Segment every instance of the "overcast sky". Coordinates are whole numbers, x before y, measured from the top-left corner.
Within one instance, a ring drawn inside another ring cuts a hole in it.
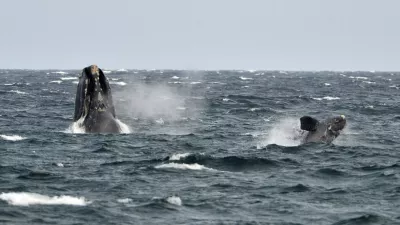
[[[177,69],[247,69],[290,70],[373,70],[400,71],[400,1],[393,0],[239,0],[100,0],[0,0],[0,68],[57,69],[80,69],[90,64],[98,64],[100,68]]]

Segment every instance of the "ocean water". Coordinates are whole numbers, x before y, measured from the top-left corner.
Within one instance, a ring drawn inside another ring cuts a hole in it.
[[[0,70],[0,224],[336,224],[400,224],[400,72],[328,72],[246,71],[118,70],[104,70],[110,82],[118,118],[126,126],[124,134],[86,134],[72,123],[75,96],[79,71],[35,70]],[[320,119],[343,114],[347,119],[347,126],[341,135],[331,144],[315,143],[300,145],[304,132],[299,130],[299,117],[309,115]]]

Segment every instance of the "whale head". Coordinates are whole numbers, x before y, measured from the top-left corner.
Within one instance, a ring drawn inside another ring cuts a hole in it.
[[[340,115],[342,116],[337,116],[327,120],[327,130],[330,131],[335,132],[339,132],[345,128],[346,124],[346,119],[344,115]]]

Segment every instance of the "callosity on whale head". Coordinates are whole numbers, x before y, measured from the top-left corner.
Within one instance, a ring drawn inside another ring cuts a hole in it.
[[[109,83],[102,70],[95,65],[91,65],[91,66],[84,68],[79,79],[75,103],[75,108],[74,121],[82,121],[82,126],[84,126],[86,132],[119,133],[121,130],[116,119],[115,108],[113,104],[111,90]]]
[[[344,115],[333,117],[321,122],[316,119],[309,116],[304,116],[300,118],[301,127],[299,127],[303,130],[305,130],[309,132],[302,143],[313,142],[321,142],[330,143],[339,136],[341,131],[345,128],[346,124],[346,119]]]

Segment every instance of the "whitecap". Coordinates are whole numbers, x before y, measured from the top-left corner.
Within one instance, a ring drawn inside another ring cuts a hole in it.
[[[25,137],[22,137],[18,135],[0,135],[0,136],[3,140],[12,141],[18,141],[26,139]]]
[[[192,82],[189,84],[199,84],[203,82],[201,82]]]
[[[215,170],[210,168],[209,168],[202,165],[196,163],[192,164],[187,164],[181,163],[183,164],[177,163],[170,163],[166,164],[162,164],[157,166],[155,166],[155,168],[160,169],[166,169],[171,168],[176,169],[193,170]]]
[[[176,81],[174,82],[169,82],[167,83],[174,84],[182,84],[184,82]]]
[[[128,72],[128,70],[121,68],[123,69],[118,69],[117,72]]]
[[[357,77],[351,76],[348,78],[355,79],[359,80],[359,79],[363,80],[367,80],[370,78],[366,77],[357,76],[359,77]]]
[[[376,84],[376,82],[367,81],[363,81],[363,83],[372,84]]]
[[[321,98],[312,98],[312,99],[320,101],[323,100],[338,100],[341,98],[337,97],[333,97],[328,96]]]
[[[166,201],[171,204],[180,206],[182,205],[182,201],[179,197],[175,196],[171,196],[167,198]]]
[[[242,80],[253,80],[253,78],[249,78],[241,76],[242,77],[238,77]]]
[[[20,94],[24,94],[24,95],[28,93],[17,90],[12,90],[8,92]]]
[[[128,203],[132,202],[132,199],[128,198],[125,198],[121,199],[117,199],[117,202],[122,203]]]
[[[118,79],[120,78],[111,78],[111,80],[116,81],[120,80]]]
[[[78,81],[74,81],[71,83],[75,84],[79,84],[79,82]]]
[[[185,158],[191,154],[189,153],[176,153],[178,154],[173,154],[169,159],[170,161],[174,161],[181,160],[183,158]]]
[[[15,84],[16,83],[6,83],[2,85],[8,86],[11,86]]]
[[[56,83],[61,84],[63,82],[60,80],[54,80],[56,81],[51,81],[48,83]]]
[[[157,123],[163,125],[164,124],[164,120],[161,118],[158,119],[154,121]]]
[[[180,79],[180,77],[176,76],[174,76],[170,79]]]
[[[324,83],[325,86],[331,86],[331,84],[329,83]]]
[[[113,71],[106,70],[103,70],[103,73],[105,74],[109,74]]]
[[[21,192],[11,192],[9,193],[4,193],[0,194],[0,199],[5,201],[11,205],[26,206],[38,204],[43,205],[68,205],[85,206],[91,202],[86,201],[84,197],[76,197],[64,195],[51,197],[35,193]]]
[[[57,163],[56,165],[59,167],[64,167],[64,164],[62,163]]]
[[[113,84],[117,84],[115,85],[125,86],[126,84],[127,83],[120,81],[122,82],[116,82],[112,81],[108,83]]]
[[[225,102],[230,101],[230,99],[226,98],[221,99]]]
[[[260,110],[260,108],[250,108],[249,111],[254,112]]]
[[[184,107],[178,107],[175,109],[180,110],[186,110],[186,108]]]
[[[74,80],[79,78],[77,77],[62,77],[59,79],[64,80]]]
[[[59,71],[55,72],[50,72],[53,74],[59,74],[64,75],[69,73],[67,72],[62,71]]]

